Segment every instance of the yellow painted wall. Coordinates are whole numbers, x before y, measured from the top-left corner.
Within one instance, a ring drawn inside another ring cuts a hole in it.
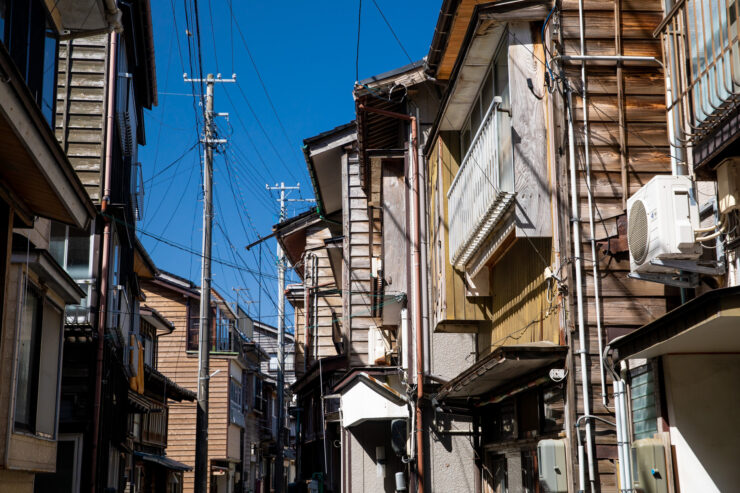
[[[556,287],[544,279],[545,261],[552,263],[552,241],[548,238],[534,238],[530,240],[520,238],[491,270],[490,277],[492,325],[480,327],[478,341],[478,351],[481,356],[500,346],[545,341],[560,344],[559,311]]]
[[[469,298],[465,296],[466,291],[464,275],[452,267],[449,257],[448,236],[448,210],[446,193],[459,168],[459,141],[456,133],[448,132],[441,132],[436,141],[428,162],[429,178],[428,188],[429,208],[429,237],[430,287],[432,291],[432,308],[433,326],[435,330],[455,332],[473,330],[479,321],[490,320],[489,301],[485,298]]]

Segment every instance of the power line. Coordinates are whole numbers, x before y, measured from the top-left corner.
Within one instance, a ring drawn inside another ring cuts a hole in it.
[[[246,52],[256,74],[268,102],[284,136],[289,149],[293,148],[293,144],[275,106],[259,69],[248,45],[238,21],[232,14],[232,18],[236,26]],[[231,10],[232,8],[232,0],[227,0],[227,1]]]
[[[413,61],[409,54],[403,45],[390,23],[381,9],[376,0],[371,0],[377,9],[380,14],[386,25],[389,29],[398,44],[406,56],[409,62],[412,63]],[[358,34],[358,44],[359,42],[359,33]],[[359,26],[357,30],[359,31]]]
[[[355,65],[356,71],[356,76],[355,80],[359,82],[359,54],[360,50],[361,28],[362,0],[359,0],[358,14],[357,31],[356,56],[356,61]]]

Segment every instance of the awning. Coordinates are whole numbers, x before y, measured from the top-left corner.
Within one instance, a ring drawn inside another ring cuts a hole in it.
[[[448,383],[442,386],[436,397],[439,402],[447,399],[466,399],[470,397],[481,397],[516,379],[564,360],[568,350],[567,346],[560,346],[547,342],[534,343],[500,347],[463,372]]]
[[[712,290],[699,296],[629,334],[614,339],[609,345],[615,351],[614,356],[616,361],[635,358],[651,358],[667,354],[696,353],[740,353],[740,286]]]
[[[360,424],[366,421],[372,421],[408,418],[409,414],[407,406],[407,399],[404,395],[387,384],[363,372],[356,373],[341,390],[341,404],[342,425],[346,428]]]
[[[135,451],[134,456],[151,463],[156,464],[172,471],[190,471],[194,468],[190,466],[162,455],[157,455],[139,451]]]
[[[44,285],[50,288],[68,304],[79,304],[86,294],[72,278],[68,274],[51,256],[48,250],[34,249],[29,251],[16,251],[12,253],[11,259],[11,263],[16,264],[23,264],[27,265],[29,269],[37,274]]]
[[[55,134],[45,119],[18,69],[4,46],[0,46],[0,70],[7,82],[0,84],[0,148],[3,152],[3,161],[0,167],[0,198],[13,205],[18,218],[28,226],[33,225],[33,216],[39,216],[55,220],[84,229],[95,214],[95,209],[88,195],[56,138]]]

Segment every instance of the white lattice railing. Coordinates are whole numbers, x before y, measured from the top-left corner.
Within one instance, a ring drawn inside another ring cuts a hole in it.
[[[677,147],[690,145],[711,135],[740,105],[740,32],[737,27],[740,16],[740,3],[736,0],[676,0],[657,30],[662,40],[670,91],[668,101],[669,119],[674,128]]]
[[[451,185],[447,195],[448,199],[449,249],[451,264],[462,270],[483,241],[495,227],[512,201],[514,194],[500,190],[501,176],[499,163],[497,106],[493,104],[487,113],[483,123],[474,138]]]

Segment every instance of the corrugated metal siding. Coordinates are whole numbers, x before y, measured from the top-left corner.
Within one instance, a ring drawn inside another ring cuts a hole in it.
[[[108,40],[108,35],[98,35],[60,43],[59,52],[57,98],[56,133],[57,137],[90,197],[96,204],[100,199],[101,174],[104,149],[104,119]]]

